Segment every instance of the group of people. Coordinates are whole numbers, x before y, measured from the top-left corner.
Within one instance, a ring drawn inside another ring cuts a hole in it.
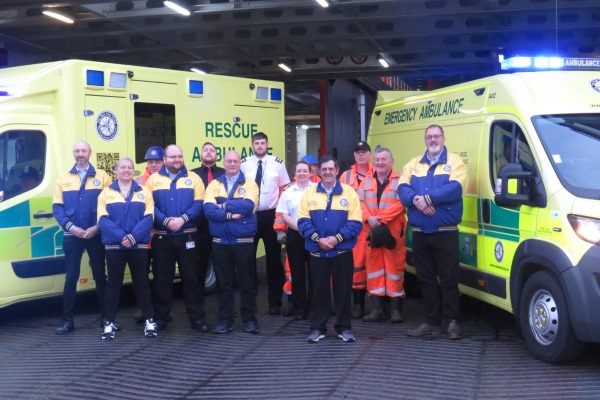
[[[268,154],[268,136],[261,132],[252,136],[253,155],[242,159],[235,150],[225,153],[222,168],[216,166],[216,149],[210,142],[203,145],[201,153],[202,167],[187,171],[180,147],[150,148],[146,154],[148,166],[139,183],[134,176],[134,161],[124,156],[115,165],[115,181],[89,163],[91,148],[85,141],[74,145],[75,166],[58,180],[52,211],[63,230],[66,271],[62,320],[55,333],[64,335],[74,329],[73,312],[82,251],[88,251],[102,316],[102,339],[113,339],[120,326],[115,321],[125,266],[129,265],[146,337],[165,330],[171,318],[172,287],[176,263],[182,278],[184,304],[193,330],[208,332],[204,310],[204,280],[209,259],[214,265],[218,286],[218,322],[212,332],[222,334],[233,331],[235,283],[239,290],[241,316],[245,333],[260,333],[256,315],[257,280],[256,249],[261,238],[266,251],[269,315],[280,315],[285,278],[280,245],[285,242],[291,282],[291,298],[296,319],[309,319],[311,332],[306,341],[313,343],[325,338],[329,316],[334,311],[337,336],[346,342],[354,342],[351,318],[372,322],[385,321],[402,322],[402,302],[405,297],[404,282],[406,215],[412,227],[414,263],[426,303],[426,322],[406,334],[410,336],[441,334],[443,322],[450,339],[460,339],[458,293],[458,224],[462,216],[462,194],[466,184],[466,168],[459,156],[447,151],[443,129],[435,124],[425,130],[426,153],[409,161],[401,174],[394,171],[394,156],[389,149],[377,147],[372,161],[370,144],[360,141],[355,148],[355,164],[340,176],[337,160],[327,154],[317,161],[310,155],[296,164],[293,184],[281,159]],[[154,278],[154,290],[150,290],[148,275],[150,264]],[[370,313],[365,314],[365,296],[369,299]]]

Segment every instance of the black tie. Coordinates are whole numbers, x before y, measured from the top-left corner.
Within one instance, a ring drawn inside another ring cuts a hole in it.
[[[261,184],[262,180],[263,172],[262,164],[262,160],[259,160],[258,163],[258,167],[255,179],[255,181],[259,189],[260,189]]]

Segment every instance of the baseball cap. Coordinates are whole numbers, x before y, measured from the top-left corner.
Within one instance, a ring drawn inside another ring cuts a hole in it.
[[[359,141],[356,146],[355,145],[354,151],[361,150],[359,149],[365,150],[371,152],[371,150],[370,146],[367,142],[361,141]]]

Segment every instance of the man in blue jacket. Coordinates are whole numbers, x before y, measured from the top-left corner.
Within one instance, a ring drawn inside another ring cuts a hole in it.
[[[77,141],[72,149],[76,163],[71,170],[58,178],[53,200],[53,215],[64,231],[63,246],[65,261],[65,280],[63,296],[63,315],[60,324],[54,332],[59,335],[66,334],[74,329],[73,314],[83,252],[87,251],[89,258],[101,312],[104,308],[104,293],[106,285],[105,262],[105,252],[97,224],[97,199],[102,190],[110,184],[111,180],[107,173],[101,170],[96,170],[89,162],[92,152],[88,143],[84,141]]]
[[[152,267],[155,283],[155,319],[159,331],[166,330],[172,305],[172,289],[176,262],[178,266],[183,286],[183,298],[192,329],[202,332],[208,332],[203,304],[203,291],[200,287],[198,258],[199,242],[197,227],[202,211],[205,189],[200,177],[185,167],[183,153],[178,145],[170,145],[164,149],[164,165],[158,172],[151,175],[146,182],[146,186],[152,193],[155,205],[154,212],[154,232],[151,243],[153,262]]]
[[[407,331],[407,335],[416,337],[441,334],[441,322],[447,322],[448,339],[461,339],[461,334],[458,322],[459,314],[458,270],[459,266],[459,244],[458,225],[462,218],[463,204],[462,197],[467,181],[467,167],[459,156],[449,152],[445,146],[445,136],[442,127],[432,124],[425,131],[425,144],[427,149],[424,155],[413,158],[404,168],[398,191],[402,204],[408,209],[408,220],[413,232],[413,244],[412,249],[414,264],[426,307],[426,321],[417,328]]]
[[[239,154],[235,151],[228,151],[224,159],[225,173],[212,181],[207,188],[204,204],[205,214],[209,222],[210,233],[213,237],[213,247],[211,256],[218,282],[218,310],[220,320],[213,332],[219,334],[227,333],[233,330],[234,298],[234,284],[236,277],[240,292],[240,313],[243,319],[245,332],[255,334],[260,333],[256,318],[257,305],[256,307],[257,283],[255,269],[254,237],[257,229],[256,209],[259,199],[259,189],[254,180],[246,178],[240,170],[241,162]]]
[[[337,178],[339,170],[337,161],[330,156],[324,156],[319,160],[318,169],[322,181],[318,184],[307,188],[300,202],[297,225],[300,233],[305,239],[305,247],[310,253],[310,279],[311,283],[310,310],[310,323],[311,333],[307,339],[309,343],[317,342],[325,337],[327,323],[330,313],[331,298],[330,291],[332,286],[336,318],[334,327],[343,342],[354,342],[355,338],[351,330],[351,300],[354,265],[352,250],[362,229],[362,216],[359,198],[352,186],[341,183]]]

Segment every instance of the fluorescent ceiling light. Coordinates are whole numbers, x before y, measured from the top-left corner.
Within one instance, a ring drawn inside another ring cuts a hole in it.
[[[192,71],[199,74],[206,74],[206,72],[198,68],[193,67],[193,68],[189,69]]]
[[[41,12],[45,15],[61,21],[67,23],[71,24],[74,23],[73,19],[64,15],[53,11],[48,10],[44,10]]]
[[[307,129],[309,128],[308,125],[301,125],[301,128],[306,130]]]
[[[388,68],[389,66],[388,62],[380,55],[377,58],[379,62],[384,68]]]
[[[191,12],[177,3],[171,1],[165,0],[163,3],[165,6],[185,16],[190,16]]]
[[[327,1],[325,0],[316,0],[316,2],[324,8],[327,8],[329,5]]]
[[[284,63],[280,63],[279,65],[278,63],[278,67],[282,69],[287,72],[291,72],[291,68],[285,64]]]

